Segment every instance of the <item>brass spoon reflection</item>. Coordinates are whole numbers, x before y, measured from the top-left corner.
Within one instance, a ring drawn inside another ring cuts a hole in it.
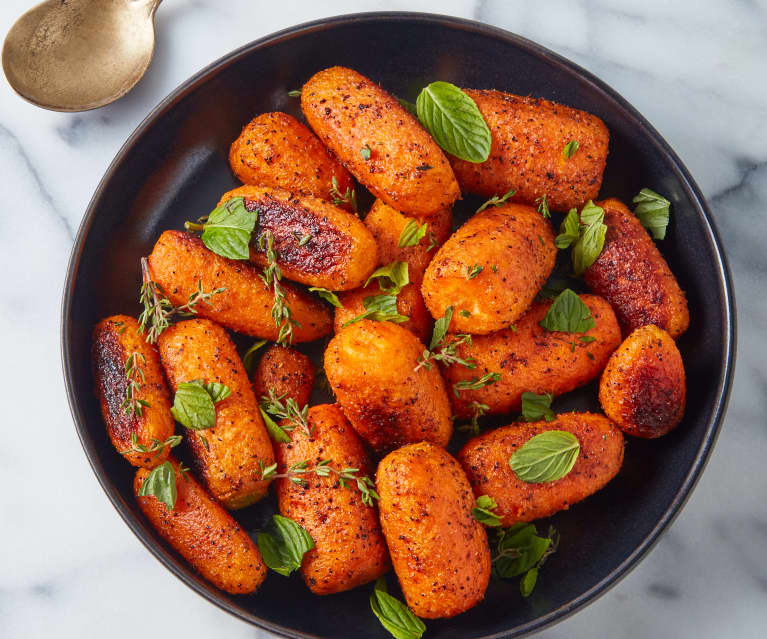
[[[161,0],[48,0],[28,11],[12,27],[5,40],[2,53],[3,70],[9,83],[23,98],[43,108],[60,111],[82,111],[96,108],[112,102],[127,93],[141,78],[149,65],[154,49],[154,13]]]

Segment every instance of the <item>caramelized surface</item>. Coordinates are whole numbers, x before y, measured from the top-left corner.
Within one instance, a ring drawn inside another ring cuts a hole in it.
[[[428,442],[407,445],[391,453],[380,462],[377,473],[377,489],[380,496],[381,523],[391,556],[393,566],[408,605],[418,617],[429,618],[452,617],[473,607],[483,599],[490,578],[491,560],[487,537],[482,525],[473,519],[474,496],[466,476],[457,461],[442,449]]]
[[[580,208],[587,200],[597,198],[608,154],[609,132],[602,121],[589,113],[539,98],[524,97],[493,90],[476,90],[466,89],[466,93],[474,100],[490,128],[492,141],[490,156],[485,162],[477,164],[450,157],[450,161],[462,190],[486,197],[505,194],[511,188],[515,189],[514,201],[536,206],[536,200],[545,194],[551,210],[567,212],[572,207]],[[564,148],[571,140],[579,143],[578,150],[569,158],[564,158]]]
[[[314,383],[316,373],[316,369],[310,358],[295,349],[272,345],[265,350],[253,375],[253,389],[257,402],[264,396],[268,397],[270,388],[277,397],[293,398],[301,409],[308,403]]]
[[[623,436],[616,426],[604,416],[591,413],[563,413],[550,422],[517,423],[492,430],[470,440],[457,456],[471,483],[476,496],[489,495],[499,506],[493,511],[500,516],[502,526],[507,527],[516,522],[525,522],[547,517],[574,504],[599,490],[611,480],[621,468],[624,452]],[[509,465],[509,460],[513,453],[533,437],[548,430],[560,430],[570,432],[576,436],[580,445],[579,455],[571,471],[556,481],[540,483],[527,483],[519,479]]]
[[[114,315],[101,320],[93,329],[92,364],[96,393],[109,437],[116,449],[133,465],[151,468],[161,463],[167,458],[169,450],[166,446],[158,452],[144,453],[132,450],[131,434],[135,434],[139,445],[151,447],[154,439],[164,443],[174,432],[175,425],[171,416],[169,396],[156,347],[146,342],[135,318],[124,315]],[[136,366],[143,372],[143,379],[135,372],[131,378],[140,383],[140,387],[133,395],[134,399],[145,401],[149,405],[141,406],[141,416],[135,412],[127,413],[122,406],[128,386],[125,367],[127,359],[134,353],[144,358],[134,357]]]

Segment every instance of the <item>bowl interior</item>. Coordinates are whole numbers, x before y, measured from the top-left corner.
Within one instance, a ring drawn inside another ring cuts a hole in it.
[[[672,200],[672,224],[660,248],[687,294],[692,318],[690,330],[678,341],[687,372],[689,403],[683,423],[671,435],[656,441],[628,440],[623,470],[603,491],[551,519],[561,534],[560,550],[548,561],[531,598],[520,598],[517,580],[492,581],[483,604],[452,620],[428,622],[430,638],[515,636],[566,615],[614,582],[645,552],[682,503],[707,457],[724,407],[731,363],[733,321],[726,268],[696,187],[666,144],[622,99],[580,69],[537,46],[502,31],[456,19],[401,14],[367,15],[328,20],[276,34],[229,56],[192,80],[163,103],[130,139],[113,164],[92,201],[76,245],[66,287],[63,314],[63,351],[68,389],[77,427],[87,454],[102,485],[132,529],[173,572],[210,600],[251,622],[291,636],[348,637],[387,637],[368,607],[369,587],[324,598],[311,596],[297,575],[287,579],[272,572],[258,594],[237,598],[215,590],[200,579],[147,526],[131,495],[132,468],[115,452],[107,438],[92,387],[89,357],[91,329],[99,318],[116,312],[138,314],[139,256],[147,255],[159,233],[210,211],[222,192],[236,185],[226,162],[229,145],[255,114],[279,109],[300,117],[298,100],[287,96],[317,70],[334,65],[352,66],[398,96],[413,101],[422,85],[438,79],[473,88],[492,88],[551,99],[595,114],[604,120],[611,133],[610,154],[601,194],[626,201],[647,185]],[[595,384],[555,400],[555,410],[598,409]],[[253,533],[271,513],[272,503],[264,503],[235,515]],[[456,218],[461,221],[476,208],[476,200],[467,198],[456,206]]]

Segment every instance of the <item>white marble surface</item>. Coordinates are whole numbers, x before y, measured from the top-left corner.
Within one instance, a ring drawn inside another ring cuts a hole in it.
[[[418,10],[470,17],[512,30],[570,57],[615,87],[658,128],[687,164],[709,201],[720,228],[734,274],[740,321],[738,368],[726,423],[707,470],[685,510],[649,557],[612,591],[582,612],[539,635],[548,639],[592,637],[720,637],[757,638],[767,636],[767,472],[764,461],[767,454],[767,349],[764,336],[767,325],[767,224],[767,4],[763,1],[584,1],[418,0],[301,2],[285,0],[273,5],[246,0],[166,0],[157,14],[157,53],[145,78],[132,93],[114,105],[84,114],[52,114],[25,103],[0,81],[0,268],[6,275],[0,300],[0,337],[5,365],[0,368],[0,385],[5,391],[0,481],[0,637],[190,637],[263,637],[267,636],[218,610],[171,576],[127,529],[97,484],[77,440],[64,395],[59,356],[59,304],[65,269],[74,233],[92,193],[114,154],[151,107],[190,75],[233,48],[281,28],[316,18],[360,10]],[[1,34],[32,1],[5,0],[0,5]]]

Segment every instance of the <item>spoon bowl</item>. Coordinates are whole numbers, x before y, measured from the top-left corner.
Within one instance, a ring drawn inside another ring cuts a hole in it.
[[[37,106],[56,111],[83,111],[101,107],[118,99],[126,93],[140,80],[150,63],[154,48],[154,14],[161,0],[47,0],[21,16],[10,30],[5,40],[2,53],[3,70],[9,83],[20,96]]]

